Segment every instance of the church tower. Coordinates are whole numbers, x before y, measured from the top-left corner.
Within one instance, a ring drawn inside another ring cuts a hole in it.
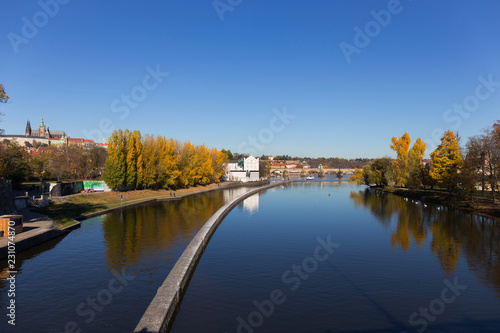
[[[37,136],[41,137],[45,137],[45,134],[46,130],[45,125],[43,120],[43,116],[40,124],[39,127],[39,135]]]
[[[25,136],[31,136],[31,127],[30,122],[28,119],[27,121],[25,133]]]

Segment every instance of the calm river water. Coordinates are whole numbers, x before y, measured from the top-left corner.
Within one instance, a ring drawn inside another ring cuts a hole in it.
[[[500,332],[500,232],[494,221],[439,206],[427,205],[388,194],[365,192],[362,187],[340,183],[315,183],[297,183],[251,197],[255,207],[251,212],[235,210],[226,217],[209,244],[192,278],[171,332],[439,332]]]
[[[276,188],[248,198],[228,215],[213,236],[192,278],[171,331],[176,332],[424,332],[500,332],[500,231],[493,220],[438,206],[409,201],[393,195],[365,191],[363,187],[345,183],[314,181]],[[81,228],[64,237],[17,255],[16,304],[17,308],[16,327],[8,326],[6,312],[8,287],[3,273],[0,282],[1,307],[0,332],[122,332],[131,332],[185,247],[207,219],[231,197],[247,189],[237,189],[203,194],[176,202],[155,203],[126,209],[84,221]],[[6,266],[6,261],[0,261],[0,269]]]
[[[18,272],[16,279],[16,327],[7,324],[8,285],[6,280],[7,260],[0,261],[0,301],[1,307],[0,332],[76,332],[127,332],[132,332],[170,270],[201,226],[221,207],[233,197],[246,192],[249,188],[236,188],[192,196],[173,202],[160,202],[125,209],[83,221],[82,227],[65,236],[18,254],[16,260]],[[239,209],[246,209],[243,203]]]

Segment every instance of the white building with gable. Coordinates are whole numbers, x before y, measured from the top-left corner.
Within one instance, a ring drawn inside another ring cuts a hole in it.
[[[240,181],[244,182],[253,181],[259,181],[259,158],[256,158],[251,155],[245,158],[242,157],[238,160],[229,160],[226,172],[226,179],[230,181]]]

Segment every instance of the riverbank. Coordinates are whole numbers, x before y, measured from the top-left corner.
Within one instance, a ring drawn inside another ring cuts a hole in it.
[[[16,236],[15,240],[17,253],[67,233],[76,228],[80,227],[80,221],[95,216],[101,215],[123,207],[128,207],[156,201],[180,200],[189,196],[218,190],[245,186],[254,187],[266,185],[269,181],[248,182],[250,183],[232,182],[226,182],[219,184],[213,184],[175,191],[175,198],[173,195],[174,191],[160,190],[156,191],[148,190],[141,190],[125,192],[92,193],[78,194],[66,197],[59,197],[47,207],[20,211],[24,219],[24,231]],[[7,257],[7,238],[0,238],[0,260]],[[125,196],[122,201],[120,195]]]
[[[496,218],[500,218],[500,200],[493,205],[491,196],[474,195],[473,200],[461,200],[455,195],[451,194],[447,191],[433,190],[419,190],[403,188],[385,187],[371,187],[370,190],[375,191],[380,191],[395,194],[404,197],[412,198],[424,202],[444,205],[472,212],[484,216]]]
[[[78,223],[77,220],[82,220],[89,217],[99,215],[121,207],[146,203],[147,201],[166,200],[179,200],[187,196],[227,188],[245,186],[261,186],[263,182],[242,183],[240,182],[224,182],[219,184],[212,184],[173,191],[165,190],[138,190],[123,192],[118,192],[114,191],[110,192],[84,193],[63,197],[54,198],[50,206],[41,208],[32,209],[33,211],[47,216],[55,222],[57,228],[65,228]],[[123,194],[123,199],[120,198]]]

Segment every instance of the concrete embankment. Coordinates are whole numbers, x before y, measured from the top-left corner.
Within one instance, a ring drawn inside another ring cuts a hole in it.
[[[23,212],[24,223],[23,221],[25,231],[15,236],[14,242],[15,244],[15,252],[18,253],[27,249],[33,247],[57,237],[61,236],[67,233],[71,230],[79,227],[79,222],[75,225],[62,229],[54,229],[54,222],[46,216],[27,210]],[[0,260],[7,258],[8,252],[8,244],[10,240],[6,237],[0,238]]]
[[[170,272],[166,279],[157,291],[155,296],[134,331],[135,333],[144,332],[166,332],[174,317],[188,283],[210,239],[221,222],[230,211],[243,200],[255,194],[273,187],[288,184],[284,182],[265,186],[250,191],[233,199],[217,211],[204,225],[190,243]]]

